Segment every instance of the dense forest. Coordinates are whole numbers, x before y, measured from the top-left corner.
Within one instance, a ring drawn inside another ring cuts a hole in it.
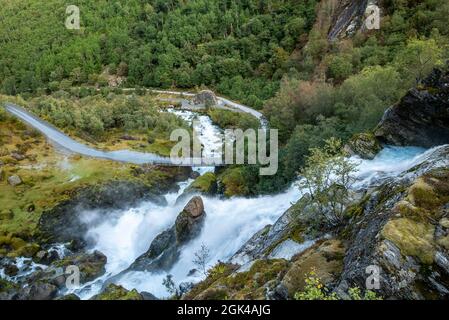
[[[66,17],[66,1],[54,0],[43,2],[34,0],[18,1],[5,0],[0,15],[0,41],[2,48],[0,55],[0,80],[2,91],[11,94],[33,91],[43,88],[65,88],[74,85],[104,84],[101,74],[107,69],[109,73],[127,77],[126,86],[167,87],[190,88],[203,85],[212,87],[223,93],[260,108],[264,100],[274,95],[282,77],[291,67],[290,54],[297,47],[299,38],[307,33],[313,23],[316,1],[274,0],[267,1],[255,0],[236,1],[222,0],[166,1],[162,0],[102,1],[77,1],[81,15],[81,30],[66,30],[64,24]]]

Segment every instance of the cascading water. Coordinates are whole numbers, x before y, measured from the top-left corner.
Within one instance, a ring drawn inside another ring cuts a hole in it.
[[[119,278],[116,282],[128,289],[150,292],[160,298],[170,296],[161,282],[169,274],[173,275],[173,280],[177,283],[200,281],[204,276],[198,272],[190,272],[196,267],[193,261],[195,253],[199,251],[202,245],[206,245],[211,254],[208,263],[209,268],[219,261],[227,261],[245,243],[257,232],[267,225],[272,224],[296,201],[301,197],[301,191],[293,186],[286,192],[281,194],[250,199],[240,198],[226,199],[203,197],[206,214],[205,224],[200,235],[186,246],[182,250],[180,258],[172,268],[162,273],[154,273],[138,271],[130,271]],[[106,279],[126,269],[138,257],[147,250],[151,242],[157,234],[171,226],[187,201],[174,205],[176,197],[182,193],[183,188],[176,194],[166,195],[170,206],[160,207],[150,203],[144,203],[140,206],[121,213],[119,217],[113,221],[106,221],[101,225],[89,231],[89,235],[97,240],[94,248],[101,251],[108,256],[107,274],[94,285],[77,292],[83,298],[88,298],[94,294],[98,293]],[[360,162],[356,175],[357,181],[354,185],[358,188],[367,187],[382,176],[394,177],[424,160],[427,156],[423,149],[387,147],[373,160],[361,160],[355,157],[352,160]],[[187,183],[181,185],[186,188]]]

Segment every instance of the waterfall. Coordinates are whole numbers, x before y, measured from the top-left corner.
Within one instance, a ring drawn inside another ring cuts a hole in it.
[[[161,273],[139,272],[129,272],[118,278],[117,283],[127,288],[150,292],[161,299],[169,295],[162,283],[163,279],[170,273],[177,284],[184,282],[198,282],[204,278],[203,274],[191,272],[195,265],[192,260],[203,244],[211,251],[207,267],[211,267],[219,261],[226,261],[232,256],[257,232],[267,225],[273,223],[302,196],[302,192],[293,184],[288,190],[281,194],[259,197],[250,199],[242,198],[223,199],[215,197],[203,197],[206,214],[205,224],[199,236],[182,248],[180,257],[171,269]],[[158,234],[172,226],[188,200],[176,204],[177,199],[193,180],[189,180],[179,183],[179,191],[165,195],[168,206],[161,206],[147,201],[125,210],[112,212],[99,224],[91,226],[85,237],[92,245],[90,250],[99,250],[107,256],[106,273],[101,277],[73,291],[83,299],[87,299],[100,292],[105,281],[125,270],[141,255],[147,251],[151,243]],[[356,181],[351,188],[363,189],[380,183],[386,179],[394,177],[427,159],[433,150],[426,151],[420,148],[408,147],[386,147],[372,160],[363,160],[354,156],[350,160],[358,163],[358,170],[355,174]],[[210,156],[220,149],[221,142],[221,129],[215,126],[208,116],[196,114],[190,111],[178,110],[169,110],[190,122],[196,117],[199,121],[195,126],[206,156]],[[38,267],[46,267],[33,265],[26,270],[22,267],[26,261],[18,258],[17,265],[23,269],[21,275],[28,274]],[[201,174],[214,170],[213,167],[193,168]],[[87,221],[95,216],[95,212],[87,212],[80,216]],[[42,125],[34,117],[28,121],[37,121],[36,126]],[[50,127],[51,134],[58,135],[57,131]],[[308,247],[310,243],[299,244],[299,247]],[[85,146],[75,145],[81,149]],[[0,269],[0,277],[4,276]]]
[[[270,196],[263,196],[251,199],[241,198],[223,199],[212,197],[203,197],[206,214],[205,224],[200,235],[181,250],[181,256],[172,269],[162,273],[138,272],[128,272],[116,282],[128,289],[150,292],[160,298],[169,296],[161,282],[170,273],[177,284],[184,282],[197,282],[203,279],[203,275],[190,272],[196,267],[192,261],[203,244],[207,246],[211,254],[208,264],[210,268],[219,261],[226,261],[258,231],[268,224],[272,224],[295,202],[300,198],[302,193],[295,185],[283,193]],[[177,216],[182,210],[187,201],[174,206],[174,200],[189,183],[180,183],[181,189],[178,193],[166,195],[170,206],[160,207],[148,202],[121,212],[115,213],[111,219],[90,230],[88,236],[96,241],[93,249],[102,251],[108,256],[107,274],[94,284],[90,284],[76,293],[85,299],[99,292],[104,280],[123,271],[138,257],[145,252],[156,235],[173,225]],[[394,177],[426,159],[429,152],[419,148],[405,147],[387,147],[373,160],[362,160],[356,157],[351,160],[359,162],[355,186],[359,188],[366,187],[384,177]]]

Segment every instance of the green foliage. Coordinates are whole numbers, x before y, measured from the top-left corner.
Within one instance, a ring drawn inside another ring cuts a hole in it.
[[[208,113],[214,123],[216,123],[220,128],[225,129],[240,129],[244,130],[251,129],[259,129],[260,123],[258,119],[248,114],[244,113],[240,113],[226,110],[216,109],[211,109]]]
[[[295,294],[295,300],[341,300],[335,293],[330,293],[328,289],[324,286],[321,280],[313,269],[307,276],[305,281],[306,285],[303,292],[299,292]],[[366,290],[362,295],[361,289],[357,287],[353,287],[348,289],[348,300],[383,300],[376,293],[370,290]]]
[[[308,203],[313,209],[309,210],[312,217],[305,217],[317,223],[323,223],[334,226],[342,223],[346,207],[349,202],[349,187],[353,180],[352,175],[357,165],[347,159],[342,151],[341,141],[332,138],[328,140],[323,148],[314,148],[310,150],[310,154],[306,160],[305,166],[300,172],[300,180],[297,184],[301,190],[307,190],[309,194]]]
[[[107,68],[111,74],[127,77],[128,86],[176,87],[189,88],[204,85],[217,89],[233,98],[261,107],[263,101],[273,96],[278,87],[278,81],[289,69],[289,57],[295,48],[300,35],[312,26],[316,1],[274,0],[263,2],[256,0],[241,1],[199,0],[185,1],[177,0],[165,2],[157,0],[146,1],[132,0],[126,2],[101,0],[80,2],[81,30],[67,30],[64,25],[67,2],[60,0],[39,1],[35,0],[15,1],[5,0],[0,13],[0,40],[2,44],[0,55],[0,87],[3,92],[11,94],[36,90],[41,87],[49,87],[53,90],[64,88],[70,83],[76,85],[100,83],[100,74]]]
[[[297,300],[338,300],[338,296],[334,293],[329,293],[326,288],[322,283],[320,278],[316,276],[316,272],[312,270],[308,275],[305,281],[306,285],[303,292],[296,293],[294,298]]]
[[[430,71],[436,66],[441,66],[443,63],[442,58],[443,52],[434,39],[425,40],[413,39],[408,42],[406,47],[402,49],[398,55],[396,56],[395,63],[400,73],[405,76],[405,79],[415,80],[417,82],[409,84],[411,85],[419,84]]]
[[[40,117],[44,118],[56,126],[64,130],[73,130],[81,137],[90,137],[96,140],[100,140],[109,132],[116,130],[123,132],[134,131],[145,133],[152,133],[152,137],[157,136],[162,138],[169,139],[169,134],[173,129],[186,126],[182,120],[171,114],[159,112],[155,106],[151,105],[135,96],[115,96],[110,99],[104,99],[101,95],[87,97],[76,101],[69,96],[63,95],[58,98],[48,96],[32,99],[29,103],[29,108]]]
[[[330,62],[328,69],[328,74],[329,78],[332,78],[338,82],[339,82],[345,79],[351,75],[352,75],[353,71],[352,58],[351,56],[346,54],[347,55],[339,55],[331,57]]]

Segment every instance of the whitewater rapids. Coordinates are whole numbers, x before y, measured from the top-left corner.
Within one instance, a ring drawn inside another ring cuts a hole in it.
[[[249,199],[243,198],[222,199],[211,197],[203,197],[205,208],[207,214],[204,226],[200,235],[182,249],[180,258],[171,270],[161,273],[139,272],[128,272],[116,282],[128,289],[150,292],[159,298],[164,298],[170,296],[161,282],[169,274],[173,275],[173,280],[178,284],[185,282],[196,282],[202,280],[202,275],[196,273],[188,275],[195,266],[192,260],[203,244],[209,248],[211,254],[207,267],[211,267],[219,261],[226,261],[234,255],[243,244],[266,225],[274,223],[292,204],[300,199],[302,193],[295,185],[282,194]],[[88,231],[87,237],[95,243],[91,250],[101,250],[108,258],[106,275],[74,292],[86,299],[99,292],[107,279],[121,272],[134,262],[137,257],[146,252],[153,239],[160,233],[173,225],[177,216],[182,210],[187,201],[175,205],[175,201],[191,181],[180,183],[181,189],[176,193],[166,195],[169,205],[163,208],[149,202],[145,202],[136,207],[112,214],[110,219]],[[355,188],[367,187],[378,180],[396,176],[423,161],[431,151],[410,147],[387,147],[373,160],[362,160],[355,157],[351,159],[359,163]]]

